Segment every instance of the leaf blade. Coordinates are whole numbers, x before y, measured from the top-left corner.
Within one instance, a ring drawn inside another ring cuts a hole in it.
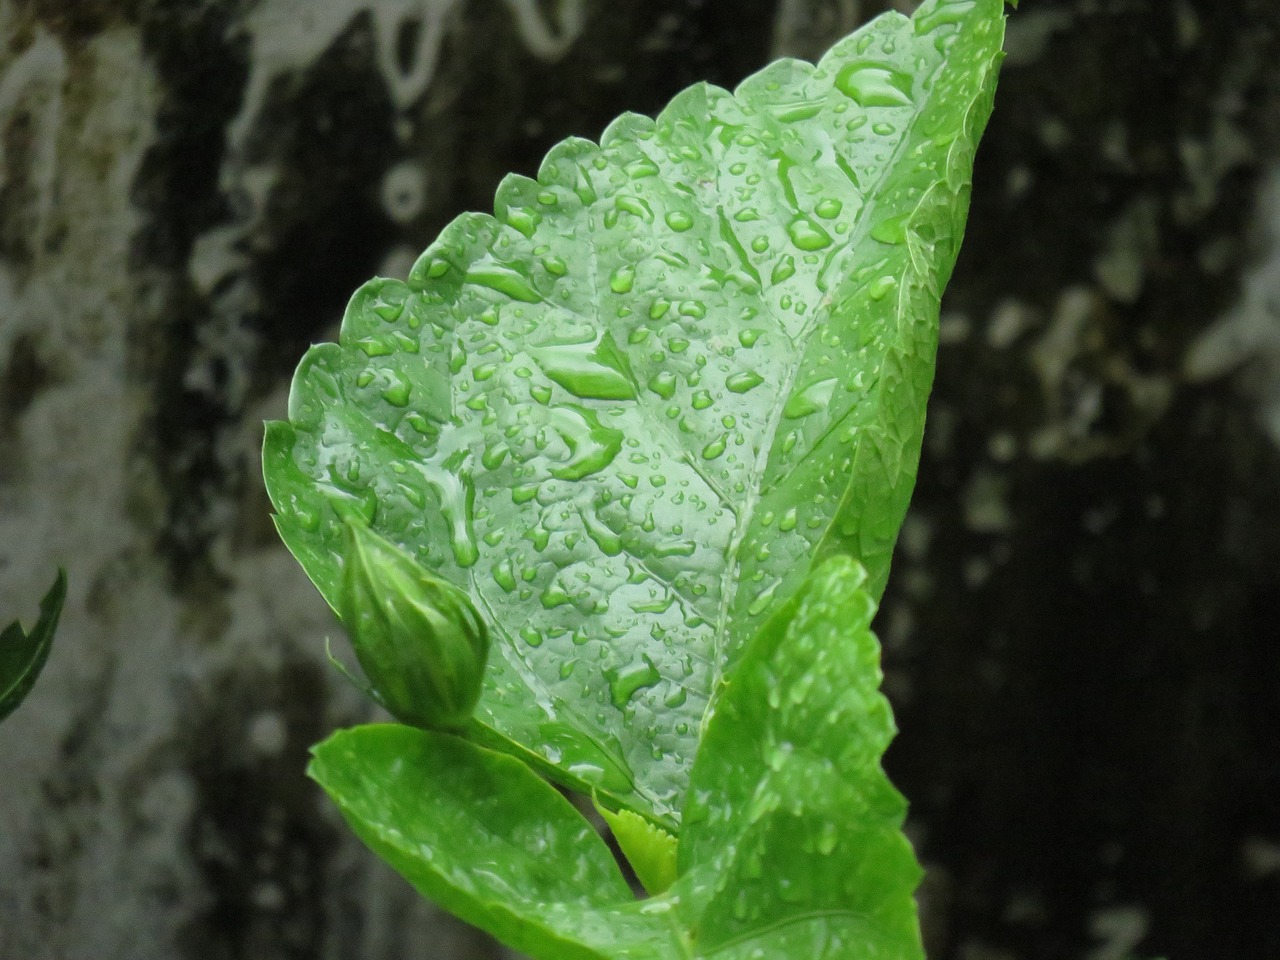
[[[761,631],[716,703],[693,771],[677,856],[682,876],[710,875],[701,888],[696,940],[708,954],[732,946],[746,954],[750,948],[766,949],[765,955],[831,958],[866,955],[923,958],[913,893],[922,872],[901,829],[907,805],[881,770],[880,759],[896,731],[888,703],[879,691],[879,646],[869,627],[876,608],[864,568],[845,557],[835,557],[812,574],[803,589]]]
[[[926,3],[915,20],[886,15],[837,46],[817,67],[784,60],[741,84],[736,95],[701,84],[678,95],[656,120],[624,114],[594,143],[570,139],[552,149],[535,180],[509,176],[498,189],[494,218],[470,213],[449,224],[403,283],[375,280],[352,297],[339,343],[313,348],[300,366],[290,398],[290,425],[269,427],[263,460],[282,535],[332,605],[339,561],[336,498],[470,594],[495,628],[494,653],[477,717],[492,744],[536,760],[561,783],[595,791],[673,829],[711,694],[765,620],[797,589],[816,558],[844,552],[864,558],[878,594],[914,479],[935,347],[938,298],[957,251],[976,136],[989,108],[1003,20],[998,0]]]
[[[624,955],[636,958],[678,956],[670,951],[671,933],[658,919],[642,915],[610,852],[591,827],[565,799],[520,761],[479,747],[456,736],[385,723],[341,731],[315,747],[309,774],[326,790],[357,834],[427,897],[522,952],[549,960],[595,960]]]
[[[15,621],[0,632],[0,721],[11,714],[29,693],[47,660],[66,595],[66,572],[60,568],[52,585],[41,601],[39,618],[29,633],[24,631],[20,621]]]

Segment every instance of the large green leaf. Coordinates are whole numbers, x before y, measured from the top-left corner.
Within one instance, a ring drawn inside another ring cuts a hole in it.
[[[825,555],[851,554],[864,561],[878,597],[914,479],[934,358],[939,295],[953,266],[965,217],[974,147],[990,109],[1003,30],[1002,0],[935,0],[911,18],[885,14],[836,46],[817,67],[790,59],[773,64],[730,92],[702,84],[679,94],[656,120],[624,114],[594,143],[571,138],[552,149],[534,180],[509,176],[498,190],[494,217],[467,213],[448,226],[403,282],[377,279],[357,292],[346,311],[340,343],[312,347],[298,369],[286,422],[270,423],[263,455],[280,534],[331,605],[339,591],[343,514],[353,512],[470,594],[492,627],[495,639],[475,734],[539,764],[556,779],[675,827],[711,695],[761,625]]]
[[[29,633],[24,630],[20,622],[16,621],[0,631],[0,721],[13,712],[30,691],[47,659],[66,594],[66,574],[60,568],[53,584],[42,600],[38,620]]]

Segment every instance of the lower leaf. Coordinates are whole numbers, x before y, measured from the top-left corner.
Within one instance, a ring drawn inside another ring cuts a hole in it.
[[[441,906],[527,955],[542,960],[600,960],[624,957],[639,960],[666,960],[686,955],[675,930],[653,903],[637,903],[607,846],[571,804],[522,762],[449,734],[389,724],[365,726],[339,732],[317,746],[308,772],[330,795],[360,838],[424,894]]]
[[[39,619],[28,634],[16,620],[0,632],[0,721],[12,712],[28,694],[47,659],[66,594],[66,571],[59,570],[54,583],[41,601]]]

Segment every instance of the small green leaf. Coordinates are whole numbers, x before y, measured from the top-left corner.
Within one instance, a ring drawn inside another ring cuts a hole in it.
[[[658,895],[668,890],[676,880],[677,838],[629,810],[611,811],[597,804],[597,809],[608,824],[621,849],[644,888],[651,895]]]
[[[376,279],[356,292],[345,314],[340,342],[312,347],[294,377],[287,422],[269,423],[264,450],[266,480],[281,535],[331,605],[339,606],[345,515],[355,514],[469,596],[493,630],[493,648],[476,719],[487,744],[534,762],[555,779],[675,830],[711,694],[761,627],[827,555],[857,555],[868,568],[870,594],[879,596],[914,481],[936,348],[939,298],[955,262],[967,211],[973,151],[990,111],[1003,33],[1003,0],[929,0],[912,19],[887,13],[836,45],[818,65],[780,60],[729,92],[703,83],[680,93],[656,119],[624,114],[594,143],[571,138],[553,148],[533,180],[511,175],[498,188],[494,216],[467,213],[446,227],[404,281]]]
[[[597,960],[626,956],[637,960],[681,957],[677,934],[662,916],[637,903],[606,845],[576,809],[524,763],[448,734],[396,725],[372,725],[339,732],[315,748],[309,774],[330,794],[355,832],[422,893],[463,919],[486,930],[515,949],[544,960]]]
[[[880,768],[880,760],[895,732],[890,707],[880,692],[879,646],[869,627],[876,608],[865,569],[845,557],[828,560],[761,632],[717,700],[693,772],[678,853],[681,874],[703,872],[715,877],[696,925],[698,944],[709,953],[732,943],[743,956],[798,957],[814,960],[872,956],[906,960],[923,957],[913,893],[922,872],[901,829],[907,805]]]
[[[18,620],[0,632],[0,721],[12,713],[29,692],[47,659],[66,594],[66,573],[60,568],[54,583],[41,601],[39,619],[28,634]]]

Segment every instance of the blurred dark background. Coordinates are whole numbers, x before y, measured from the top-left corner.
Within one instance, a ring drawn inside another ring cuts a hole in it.
[[[71,595],[54,655],[32,698],[0,729],[0,958],[472,960],[506,954],[422,901],[357,845],[302,773],[309,744],[366,712],[323,661],[327,611],[273,534],[257,461],[261,419],[283,415],[289,375],[308,343],[333,337],[347,295],[371,274],[399,275],[453,215],[487,208],[504,172],[533,173],[545,149],[567,134],[595,137],[619,111],[655,112],[679,89],[702,78],[730,87],[777,55],[811,56],[891,3],[841,0],[0,0],[0,619],[30,614],[59,561],[70,567]],[[1027,0],[1013,17],[998,105],[979,158],[969,236],[944,306],[939,368],[919,486],[879,622],[901,732],[886,765],[913,804],[910,831],[929,873],[920,896],[932,960],[1272,960],[1280,955],[1280,199],[1280,6],[1273,0]]]

